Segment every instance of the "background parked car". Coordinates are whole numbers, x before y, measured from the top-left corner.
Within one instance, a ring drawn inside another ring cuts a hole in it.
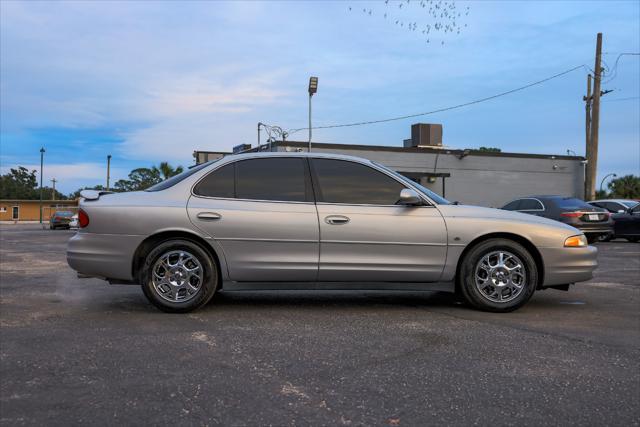
[[[603,236],[609,236],[613,235],[613,221],[609,212],[605,209],[590,205],[582,200],[576,198],[557,195],[543,195],[541,196],[530,196],[516,199],[506,204],[502,209],[520,212],[544,217],[562,222],[579,229],[586,235],[589,242],[591,243],[596,241]]]
[[[605,199],[603,200],[597,200],[586,202],[591,205],[605,209],[611,213],[623,213],[639,204],[639,202],[635,200],[627,199]]]
[[[630,200],[624,200],[624,202],[636,202],[631,208],[619,209],[614,213],[611,214],[614,221],[614,231],[613,235],[607,237],[603,240],[607,241],[613,238],[624,238],[631,242],[636,242],[640,241],[640,203]],[[591,204],[601,206],[606,202],[606,206],[610,206],[614,208],[619,207],[608,201],[594,201],[589,203]],[[616,203],[623,202],[616,199]]]
[[[73,212],[69,211],[56,211],[50,220],[50,229],[62,228],[69,229],[70,227],[70,223],[74,214]]]

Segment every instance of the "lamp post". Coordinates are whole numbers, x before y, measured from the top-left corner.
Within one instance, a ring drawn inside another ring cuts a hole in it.
[[[110,183],[110,164],[112,156],[109,154],[107,157],[107,170],[106,187],[106,191],[109,191]]]
[[[310,77],[309,82],[308,88],[309,98],[309,123],[308,127],[309,132],[308,147],[308,151],[311,152],[312,130],[312,96],[317,92],[318,82],[318,77]]]
[[[43,220],[43,166],[43,158],[45,151],[46,150],[42,147],[40,150],[41,158],[40,179],[40,197],[39,212],[40,224],[42,224]]]
[[[613,173],[609,173],[611,174],[607,174],[602,180],[600,186],[600,192],[604,191],[603,190],[603,185],[606,179],[610,176],[617,177],[617,174]]]

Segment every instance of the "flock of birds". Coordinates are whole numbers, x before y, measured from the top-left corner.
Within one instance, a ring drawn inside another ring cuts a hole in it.
[[[470,7],[459,9],[454,1],[432,0],[402,0],[396,1],[384,0],[384,12],[376,12],[370,8],[362,8],[362,13],[371,16],[380,14],[386,21],[401,28],[405,28],[420,35],[426,39],[426,43],[434,43],[437,38],[443,47],[446,41],[441,38],[449,34],[460,35],[469,24],[459,22],[469,15]],[[424,24],[416,9],[423,9],[428,15],[429,23]],[[359,12],[361,7],[348,6],[349,12]]]

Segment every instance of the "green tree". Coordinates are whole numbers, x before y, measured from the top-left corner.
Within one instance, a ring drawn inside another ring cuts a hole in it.
[[[478,151],[483,152],[501,152],[501,150],[500,148],[492,147],[487,147],[481,146],[478,150]]]
[[[165,180],[173,176],[183,172],[183,167],[178,165],[175,169],[167,162],[161,162],[158,167],[155,166],[151,169],[158,171],[159,175]]]
[[[640,198],[640,177],[633,175],[627,175],[612,180],[607,184],[610,191],[610,197],[614,198],[635,199]]]
[[[173,167],[167,162],[162,162],[157,166],[153,166],[150,168],[139,168],[132,170],[127,179],[118,180],[115,184],[115,191],[139,191],[144,190],[151,186],[180,173],[184,171],[182,166]]]
[[[17,169],[11,168],[9,173],[0,176],[0,199],[18,199],[31,200],[38,199],[39,197],[38,185],[35,170],[29,172],[27,168],[20,166]]]

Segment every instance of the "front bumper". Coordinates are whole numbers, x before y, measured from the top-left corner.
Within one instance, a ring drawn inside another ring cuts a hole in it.
[[[67,258],[68,265],[82,276],[97,277],[107,279],[116,279],[128,281],[133,280],[132,269],[132,264],[134,253],[143,240],[145,236],[112,234],[102,234],[78,232],[68,241]]]
[[[561,285],[590,280],[593,276],[593,272],[597,267],[597,248],[590,246],[584,247],[564,248],[540,248],[544,264],[544,281],[542,287]]]

